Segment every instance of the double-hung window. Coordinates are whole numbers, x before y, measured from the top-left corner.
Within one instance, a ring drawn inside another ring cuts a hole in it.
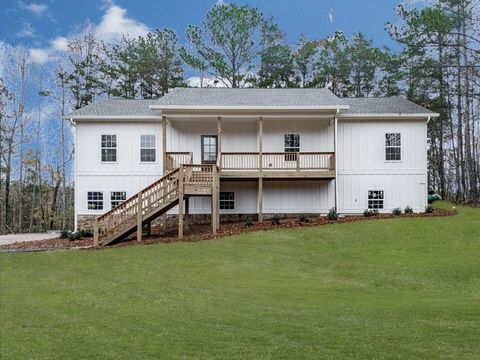
[[[116,162],[117,160],[117,136],[115,135],[101,135],[101,161],[104,162]]]
[[[103,192],[97,191],[87,192],[87,209],[90,210],[103,210]]]
[[[148,135],[141,135],[140,144],[140,158],[141,162],[155,162],[156,160],[156,136],[152,134]]]
[[[384,207],[384,191],[382,190],[369,190],[368,193],[368,209],[372,209],[376,210],[385,208]]]
[[[112,209],[119,205],[124,201],[126,200],[126,192],[118,191],[112,191],[111,194],[111,207]]]
[[[220,192],[219,197],[219,208],[222,210],[232,210],[235,208],[234,193],[229,191],[227,192]]]
[[[296,161],[297,154],[300,150],[300,135],[298,134],[284,134],[284,152],[287,153],[296,153],[294,154],[289,154],[285,155],[285,161]]]
[[[399,133],[386,133],[385,136],[385,149],[386,161],[401,161],[401,134]]]

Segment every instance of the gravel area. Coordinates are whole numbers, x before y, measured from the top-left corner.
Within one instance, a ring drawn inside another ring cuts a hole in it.
[[[22,234],[16,234],[0,235],[0,246],[5,245],[13,244],[19,242],[26,242],[46,240],[54,239],[59,238],[60,235],[57,233],[24,233]]]

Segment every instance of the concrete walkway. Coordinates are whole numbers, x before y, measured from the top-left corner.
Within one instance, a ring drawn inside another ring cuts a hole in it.
[[[0,245],[5,245],[12,244],[18,242],[26,242],[42,240],[47,240],[57,238],[60,236],[58,233],[25,233],[23,234],[18,234],[0,235]]]

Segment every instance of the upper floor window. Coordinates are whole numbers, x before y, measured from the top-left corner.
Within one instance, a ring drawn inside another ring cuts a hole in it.
[[[117,160],[117,136],[115,135],[101,135],[101,161],[104,162],[116,162]]]
[[[217,153],[218,149],[217,144],[217,136],[215,135],[202,135],[201,138],[201,143],[202,163],[207,164],[213,164],[216,162],[217,158]]]
[[[234,203],[234,192],[233,192],[227,191],[229,192],[220,192],[219,197],[219,208],[223,210],[223,209],[228,210],[232,210],[235,208]]]
[[[87,192],[87,209],[90,210],[103,210],[103,192],[97,191]]]
[[[368,209],[372,209],[376,210],[385,208],[384,207],[384,191],[382,190],[369,190],[368,193]]]
[[[401,159],[401,134],[399,133],[386,133],[385,138],[385,149],[386,161],[400,161]]]
[[[119,205],[124,201],[126,200],[126,192],[118,191],[114,191],[112,192],[111,193],[111,207],[112,209]]]
[[[156,160],[156,136],[154,135],[141,135],[140,148],[140,157],[141,162],[155,162]]]
[[[284,152],[289,153],[296,153],[300,152],[300,135],[298,134],[284,134]],[[296,154],[287,154],[289,155],[285,155],[285,161],[296,161]]]

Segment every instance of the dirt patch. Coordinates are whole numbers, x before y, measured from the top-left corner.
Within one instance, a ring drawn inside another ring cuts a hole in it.
[[[357,216],[348,216],[342,217],[335,221],[329,220],[325,217],[309,217],[307,222],[302,222],[297,218],[292,218],[280,219],[278,225],[274,225],[271,220],[266,220],[262,223],[258,222],[252,222],[248,224],[245,222],[240,222],[222,223],[220,228],[216,235],[211,234],[211,225],[192,225],[186,233],[183,240],[177,239],[177,227],[168,228],[165,233],[160,228],[152,227],[152,236],[148,237],[144,236],[142,242],[137,242],[135,237],[128,238],[122,242],[108,247],[123,247],[144,244],[183,242],[191,242],[216,239],[228,236],[249,232],[282,228],[293,228],[318,226],[330,224],[338,224],[359,221],[374,221],[384,219],[402,218],[425,217],[451,216],[456,214],[455,211],[440,209],[436,209],[431,213],[409,214],[404,214],[396,216],[392,214],[380,214],[371,217]],[[71,241],[67,239],[55,239],[17,243],[0,246],[0,251],[30,251],[47,250],[70,249],[76,248],[85,249],[93,249],[93,238],[85,238],[80,240]]]

